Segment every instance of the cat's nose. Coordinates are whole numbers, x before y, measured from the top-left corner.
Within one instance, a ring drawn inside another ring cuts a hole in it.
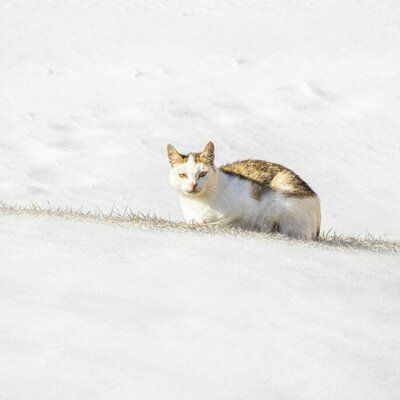
[[[197,182],[194,182],[190,185],[192,186],[192,191],[193,189],[194,191],[197,186]]]

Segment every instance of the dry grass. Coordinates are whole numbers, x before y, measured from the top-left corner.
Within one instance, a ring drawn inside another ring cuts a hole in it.
[[[325,246],[353,249],[361,249],[376,252],[400,252],[400,241],[395,241],[379,238],[375,238],[369,234],[364,237],[339,235],[332,231],[322,232],[319,239],[313,242],[309,242],[293,239],[280,235],[262,232],[246,231],[239,228],[214,225],[187,224],[182,222],[176,222],[158,217],[155,215],[136,213],[128,209],[121,211],[114,208],[108,213],[105,213],[99,209],[95,211],[87,211],[81,208],[76,210],[66,207],[54,207],[49,204],[47,207],[40,207],[39,205],[32,203],[26,206],[12,206],[0,201],[0,214],[5,215],[50,216],[73,220],[77,220],[102,223],[115,224],[123,226],[133,226],[145,229],[151,229],[159,231],[186,232],[195,232],[215,234],[223,234],[265,240],[277,240],[301,244],[306,244],[309,246]]]

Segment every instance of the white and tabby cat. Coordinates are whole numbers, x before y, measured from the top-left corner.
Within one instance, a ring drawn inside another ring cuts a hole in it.
[[[238,161],[218,168],[214,165],[214,145],[210,141],[201,153],[180,154],[170,143],[167,148],[170,165],[170,179],[172,186],[179,190],[181,203],[185,220],[189,223],[225,224],[239,226],[245,229],[277,232],[293,237],[312,240],[318,238],[320,226],[320,205],[319,198],[309,185],[292,171],[278,164],[257,160]]]

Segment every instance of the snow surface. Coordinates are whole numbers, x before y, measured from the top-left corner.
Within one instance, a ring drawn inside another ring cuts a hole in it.
[[[171,142],[183,151],[198,150],[210,140],[216,143],[218,164],[242,158],[258,158],[281,163],[296,171],[321,195],[323,210],[323,229],[346,234],[371,234],[399,240],[400,192],[398,183],[400,146],[400,2],[396,0],[290,0],[286,1],[236,0],[70,0],[56,1],[25,0],[0,2],[0,198],[10,203],[26,204],[30,201],[110,210],[113,204],[176,219],[182,219],[179,205],[167,179],[166,143]]]
[[[400,366],[400,274],[398,254],[378,254],[367,252],[312,248],[300,244],[280,241],[262,241],[204,234],[168,234],[110,225],[63,220],[59,218],[6,216],[0,216],[0,253],[3,257],[0,272],[0,398],[9,400],[20,399],[241,399],[390,400],[399,398]]]
[[[219,164],[247,157],[279,162],[296,171],[321,195],[323,228],[346,234],[368,233],[400,240],[399,162],[400,148],[400,2],[396,0],[99,0],[2,0],[0,4],[0,199],[12,204],[36,203],[109,210],[115,206],[182,220],[177,197],[169,185],[166,145],[169,141],[182,151],[198,150],[210,140],[215,142]],[[300,243],[275,240],[263,241],[219,235],[160,232],[56,218],[0,214],[0,400],[75,399],[201,400],[303,400],[398,400],[400,395],[400,254],[310,247]]]

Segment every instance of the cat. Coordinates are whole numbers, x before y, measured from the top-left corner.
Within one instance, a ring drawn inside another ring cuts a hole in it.
[[[231,225],[240,227],[246,230],[259,230],[269,232],[277,232],[292,237],[309,240],[316,240],[319,235],[321,215],[319,198],[309,185],[292,171],[279,164],[257,160],[247,160],[234,162],[217,168],[214,163],[215,157],[215,148],[213,143],[209,142],[201,152],[195,153],[181,154],[170,144],[166,147],[170,164],[169,178],[173,187],[179,190],[182,209],[186,222],[190,223]]]

